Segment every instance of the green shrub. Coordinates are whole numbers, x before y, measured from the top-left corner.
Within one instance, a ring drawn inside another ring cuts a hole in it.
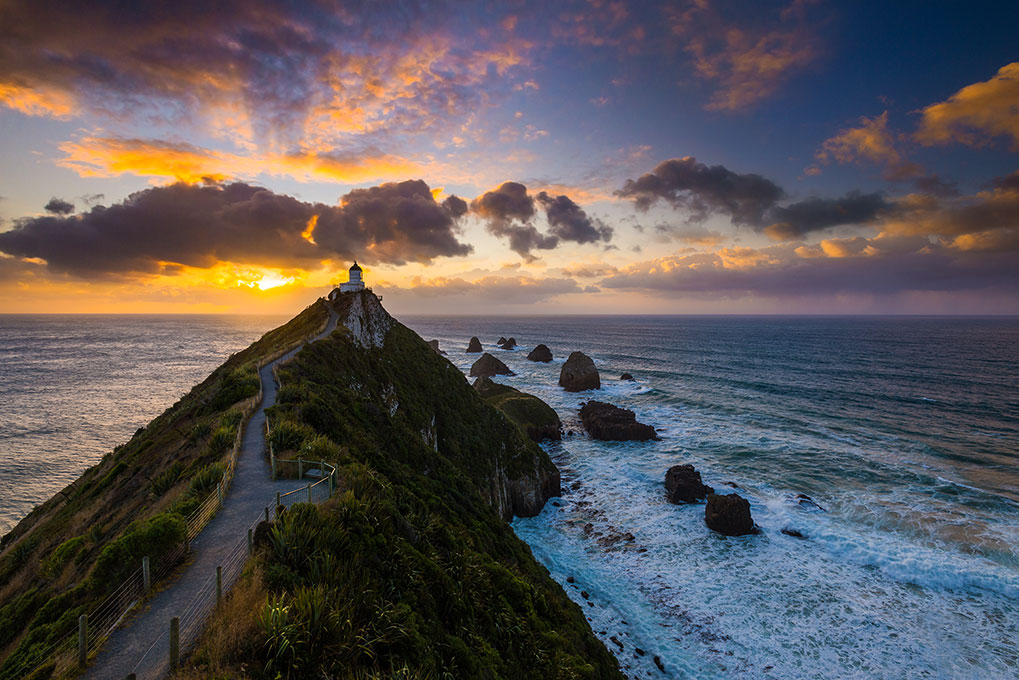
[[[210,420],[200,420],[194,424],[188,436],[189,441],[193,443],[202,440],[210,434],[212,426]]]
[[[327,437],[322,435],[317,435],[305,440],[300,449],[300,456],[305,459],[314,461],[339,462],[343,456],[344,453],[342,448]]]
[[[239,368],[229,372],[223,377],[222,382],[215,395],[209,403],[208,410],[212,412],[222,411],[242,400],[257,395],[260,387],[260,381],[256,372],[251,368]]]
[[[285,419],[278,421],[273,425],[268,438],[276,455],[289,451],[298,451],[305,441],[315,436],[314,430],[306,425]]]
[[[231,428],[235,428],[240,424],[243,419],[243,414],[241,410],[236,408],[234,408],[227,411],[220,419],[220,427]]]
[[[209,451],[215,455],[219,456],[227,452],[232,446],[236,437],[236,429],[227,427],[220,427],[215,430],[209,440],[208,445]]]
[[[86,540],[84,536],[80,536],[69,539],[61,544],[53,551],[49,557],[44,560],[42,567],[43,573],[51,577],[57,576],[70,559],[75,557],[82,548]]]
[[[182,472],[184,467],[182,463],[177,461],[168,469],[153,479],[150,485],[152,495],[157,498],[162,496],[171,489],[177,482]]]
[[[122,535],[107,545],[101,552],[93,569],[90,579],[97,589],[102,590],[123,580],[140,566],[142,557],[149,556],[152,562],[157,562],[165,555],[185,541],[187,534],[187,528],[183,518],[173,513],[159,513],[147,520],[132,523]]]
[[[222,480],[224,471],[224,464],[217,462],[205,466],[195,474],[190,483],[188,494],[196,498],[200,498],[215,489]]]

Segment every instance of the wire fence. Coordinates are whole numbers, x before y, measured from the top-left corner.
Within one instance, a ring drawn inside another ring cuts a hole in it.
[[[298,349],[326,331],[331,320],[328,316],[323,326],[296,343],[260,359],[256,364],[256,373],[260,376],[258,393],[243,403],[241,418],[222,478],[216,487],[186,520],[186,541],[164,555],[152,566],[145,557],[141,566],[121,583],[98,605],[78,620],[78,628],[71,630],[46,647],[30,649],[21,662],[0,668],[0,680],[15,680],[32,677],[49,678],[72,673],[98,652],[104,642],[134,607],[148,595],[153,586],[170,575],[190,551],[190,543],[209,522],[219,509],[234,477],[238,455],[242,447],[246,423],[264,399],[261,372],[264,367],[275,362],[290,352]],[[207,597],[195,599],[188,611],[191,628],[182,629],[195,638],[209,610],[201,608],[201,603],[207,603]],[[231,563],[225,566],[231,569],[231,585],[243,566],[243,558],[239,568]],[[312,488],[327,480],[321,479],[307,487],[307,501],[312,502]],[[335,469],[331,467],[328,498],[334,485]],[[277,506],[281,499],[297,492],[277,495]],[[265,518],[276,515],[274,506],[272,512],[266,511]],[[272,371],[273,379],[279,384],[274,365]],[[243,547],[249,542],[246,537],[238,544]]]

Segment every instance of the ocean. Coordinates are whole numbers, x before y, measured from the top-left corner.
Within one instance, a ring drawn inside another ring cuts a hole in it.
[[[631,678],[1019,678],[1019,318],[566,317],[401,317],[426,340],[437,339],[450,360],[466,372],[477,356],[463,352],[472,334],[517,374],[496,379],[537,395],[556,408],[570,435],[546,447],[562,472],[565,493],[536,517],[515,520],[512,527],[578,604]],[[0,317],[0,531],[13,523],[172,403],[228,356],[284,320],[276,317]],[[705,528],[703,504],[676,506],[664,501],[664,471],[678,463],[692,463],[715,490],[747,497],[761,534],[727,539]],[[639,420],[660,429],[661,442],[599,443],[584,435],[576,412],[591,397],[634,410]],[[564,358],[576,349],[593,357],[604,384],[598,392],[567,394],[556,385]],[[528,362],[525,355],[537,343],[547,343],[556,358],[550,365]],[[517,338],[514,352],[494,348],[498,336]],[[618,380],[622,372],[632,373],[636,382]]]

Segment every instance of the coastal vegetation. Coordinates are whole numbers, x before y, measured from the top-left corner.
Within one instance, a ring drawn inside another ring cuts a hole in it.
[[[307,348],[278,372],[288,396],[270,410],[270,420],[306,433],[300,447],[314,447],[340,468],[341,491],[323,506],[297,505],[260,530],[256,554],[243,578],[208,627],[191,664],[179,677],[487,677],[620,678],[615,657],[595,638],[581,610],[549,576],[505,520],[512,515],[536,514],[549,496],[558,493],[558,474],[545,452],[468,384],[459,370],[408,329],[392,320],[383,343],[365,345],[354,331],[343,329]],[[365,292],[364,307],[386,314]]]
[[[148,556],[154,562],[178,548],[186,537],[186,520],[219,482],[243,417],[242,405],[258,394],[257,364],[319,330],[328,318],[328,310],[318,301],[285,325],[266,334],[247,349],[232,356],[200,384],[58,494],[36,508],[0,541],[0,672],[33,666],[43,661],[51,645],[76,629],[78,615],[94,610]]]

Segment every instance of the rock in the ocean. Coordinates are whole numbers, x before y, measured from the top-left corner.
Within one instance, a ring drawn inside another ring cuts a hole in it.
[[[686,464],[673,466],[667,471],[665,478],[665,486],[668,501],[674,504],[691,503],[705,499],[707,495],[714,491],[711,487],[703,485],[700,473],[691,465]]]
[[[561,370],[559,385],[569,392],[576,392],[594,389],[600,389],[600,376],[592,359],[581,352],[577,351],[571,353]]]
[[[518,390],[509,386],[496,383],[487,377],[479,377],[473,385],[483,399],[500,410],[507,417],[525,431],[532,440],[539,442],[545,439],[561,440],[561,422],[556,412],[538,397]]]
[[[635,378],[629,373],[624,373],[620,376],[620,380],[635,381]]]
[[[507,342],[507,338],[506,338],[502,336],[501,335],[496,344],[498,345],[502,345],[506,343]]]
[[[635,415],[632,411],[620,408],[611,404],[592,400],[583,405],[580,411],[580,418],[586,430],[594,439],[617,441],[643,441],[659,439],[653,427],[636,421]]]
[[[475,336],[470,339],[466,352],[471,353],[476,353],[484,351],[478,337]]]
[[[532,350],[527,356],[527,360],[538,362],[544,362],[546,363],[552,361],[553,356],[549,348],[544,344],[540,344],[535,347]]]
[[[436,352],[441,355],[447,354],[439,348],[439,342],[436,338],[427,342],[428,345]]]
[[[488,377],[495,375],[514,375],[514,373],[501,361],[488,353],[484,353],[472,366],[470,372],[470,377],[479,377],[483,376]]]
[[[789,528],[782,528],[781,533],[788,536],[801,539],[805,539],[806,537],[803,533],[798,530]]]
[[[506,350],[511,350],[516,347],[516,343],[515,338],[511,337],[510,339],[505,339],[501,342],[497,343],[501,349]]]
[[[749,501],[736,494],[721,495],[712,493],[707,496],[707,504],[705,510],[705,522],[708,528],[728,536],[738,536],[756,533],[756,529],[751,515]]]

